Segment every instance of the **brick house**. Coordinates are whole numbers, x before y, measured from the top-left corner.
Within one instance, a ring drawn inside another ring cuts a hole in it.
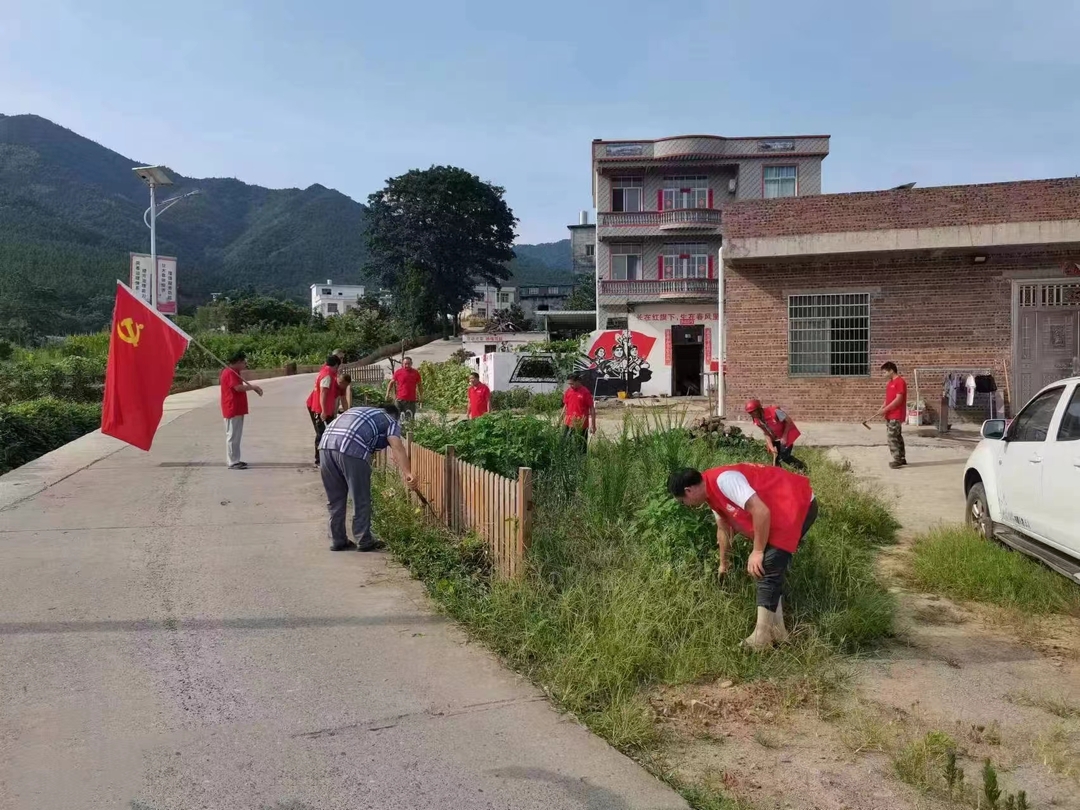
[[[721,243],[721,212],[739,200],[821,194],[821,165],[829,150],[829,136],[783,136],[732,138],[709,135],[692,135],[649,140],[596,140],[592,143],[593,201],[598,214],[595,232],[595,266],[597,281],[597,330],[587,351],[604,383],[597,390],[604,396],[623,389],[648,395],[702,394],[708,373],[717,360],[718,293],[716,259]],[[592,233],[583,222],[578,228],[584,232]]]
[[[990,372],[1010,397],[1010,414],[1047,383],[1080,371],[1080,178],[830,195],[733,203],[724,210],[725,410],[730,417],[740,416],[746,398],[782,403],[797,419],[859,421],[881,404],[884,386],[878,369],[885,360],[895,361],[909,381],[909,398],[915,400],[914,375],[919,368],[919,393],[932,416],[938,410],[945,374]],[[963,403],[951,417],[977,421],[987,417],[987,402]]]

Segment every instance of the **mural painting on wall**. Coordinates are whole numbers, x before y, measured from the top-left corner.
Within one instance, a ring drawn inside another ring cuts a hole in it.
[[[623,389],[630,395],[639,394],[643,383],[651,380],[652,374],[647,359],[657,338],[642,333],[628,330],[608,330],[600,333],[589,348],[581,363],[582,369],[591,373],[594,395],[604,397],[616,396]]]

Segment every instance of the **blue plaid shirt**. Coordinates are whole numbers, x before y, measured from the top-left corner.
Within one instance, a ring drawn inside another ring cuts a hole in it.
[[[381,409],[370,407],[354,407],[339,415],[326,429],[319,443],[319,450],[334,450],[346,455],[368,460],[373,453],[388,447],[390,437],[401,437],[400,424]]]

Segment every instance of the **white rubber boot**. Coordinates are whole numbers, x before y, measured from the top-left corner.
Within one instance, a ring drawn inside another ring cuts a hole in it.
[[[763,650],[773,646],[775,633],[774,620],[775,614],[764,607],[758,606],[757,611],[757,620],[754,632],[744,640],[743,645],[755,650]]]
[[[790,635],[785,626],[783,612],[782,597],[773,616],[773,639],[775,643],[781,644],[787,642]]]

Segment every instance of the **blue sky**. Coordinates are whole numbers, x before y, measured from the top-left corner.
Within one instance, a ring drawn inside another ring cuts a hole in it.
[[[593,138],[644,138],[699,132],[727,135],[832,134],[831,154],[824,164],[824,192],[876,189],[911,181],[934,185],[1080,174],[1080,4],[1073,0],[908,0],[904,2],[707,2],[696,0],[624,0],[604,3],[507,1],[237,0],[162,2],[114,0],[0,0],[0,112],[40,114],[135,159],[168,164],[188,176],[227,176],[275,187],[323,183],[362,201],[389,176],[434,164],[456,164],[506,188],[524,242],[557,240],[590,202],[589,145]]]

